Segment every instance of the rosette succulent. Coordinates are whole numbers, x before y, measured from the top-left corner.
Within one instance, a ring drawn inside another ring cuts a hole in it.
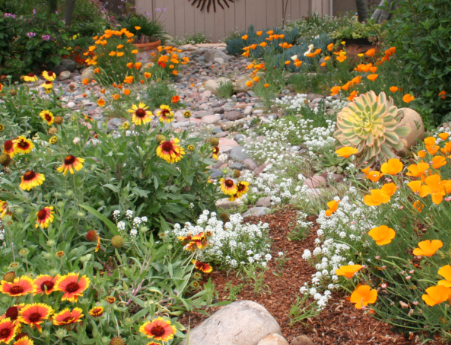
[[[406,142],[403,138],[410,133],[410,127],[399,126],[402,117],[402,113],[398,113],[398,108],[394,105],[391,96],[387,101],[387,97],[383,91],[378,96],[372,91],[357,97],[337,114],[337,128],[334,135],[341,145],[356,148],[358,157],[364,161],[371,162],[377,160],[383,162],[391,158],[396,157],[395,151],[400,151],[405,147]]]

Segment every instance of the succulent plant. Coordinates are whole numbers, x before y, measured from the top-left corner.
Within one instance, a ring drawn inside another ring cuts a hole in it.
[[[406,142],[403,138],[410,133],[410,128],[399,125],[402,115],[394,105],[391,96],[387,101],[387,97],[383,91],[378,97],[372,90],[357,97],[337,114],[337,129],[334,134],[337,140],[344,146],[355,147],[358,151],[357,156],[364,161],[371,162],[378,160],[383,162],[391,158],[396,158],[395,151],[400,151],[405,147]]]

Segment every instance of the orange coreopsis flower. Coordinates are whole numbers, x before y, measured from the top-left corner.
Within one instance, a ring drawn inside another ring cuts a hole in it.
[[[415,99],[415,97],[410,95],[411,94],[406,94],[403,96],[403,100],[405,103],[409,103]]]
[[[97,104],[99,107],[103,107],[105,105],[105,101],[101,98],[99,98],[97,102]]]
[[[15,278],[12,282],[8,282],[3,279],[0,283],[0,292],[8,295],[12,297],[17,297],[26,295],[30,293],[34,293],[35,291],[33,283],[33,279],[27,276],[22,276],[19,278]]]
[[[434,306],[448,300],[450,297],[451,292],[451,288],[441,285],[437,285],[439,286],[433,286],[426,289],[426,294],[422,295],[422,298],[425,303],[430,306]]]
[[[447,287],[451,287],[451,266],[449,265],[445,265],[439,269],[438,274],[445,278],[445,280],[441,280],[438,282],[438,286],[439,285]]]
[[[434,169],[438,169],[443,166],[447,164],[447,161],[445,157],[441,156],[434,156],[432,160],[432,166]]]
[[[333,200],[327,203],[328,208],[329,209],[325,211],[326,216],[330,217],[333,213],[337,211],[340,201],[337,201]]]
[[[355,148],[351,147],[344,147],[340,149],[335,151],[336,154],[340,157],[347,158],[351,156],[352,155],[356,154],[359,151]]]
[[[164,320],[161,316],[151,321],[148,321],[142,325],[139,329],[140,332],[144,334],[149,338],[151,338],[156,341],[167,342],[173,338],[176,332],[176,328],[171,323],[169,320]]]
[[[403,168],[403,163],[398,159],[391,159],[387,162],[382,164],[381,168],[381,172],[385,174],[391,175],[395,175],[401,172]]]
[[[359,285],[354,291],[351,296],[350,300],[353,304],[354,302],[357,309],[362,309],[368,305],[368,304],[372,304],[376,302],[378,294],[376,290],[367,285]]]
[[[27,305],[22,308],[20,312],[20,315],[18,320],[22,323],[26,324],[33,328],[36,327],[42,333],[42,329],[41,324],[49,318],[53,313],[53,309],[48,305],[41,303],[36,303]]]
[[[424,178],[425,185],[420,187],[420,196],[423,198],[429,195],[432,197],[432,201],[436,204],[440,204],[443,200],[443,196],[446,195],[445,182],[446,181],[442,181],[440,175],[436,174]]]
[[[372,81],[374,81],[378,78],[378,74],[371,74],[367,76],[367,80],[368,79]]]
[[[408,176],[416,177],[420,177],[425,174],[428,169],[430,168],[429,164],[428,164],[424,162],[420,162],[420,163],[411,165],[406,169],[409,171],[405,174]]]
[[[130,89],[125,89],[124,87],[123,92],[126,96],[130,95],[131,92]]]
[[[31,170],[28,170],[21,178],[21,182],[19,186],[21,189],[26,190],[28,191],[37,186],[42,185],[45,180],[45,176],[42,174],[37,173]]]
[[[94,317],[96,318],[102,316],[103,312],[104,312],[104,308],[100,306],[95,306],[97,307],[93,307],[90,311],[89,309],[89,314]]]
[[[371,229],[368,234],[371,238],[377,242],[375,243],[381,246],[384,245],[391,243],[394,238],[395,238],[396,234],[394,230],[385,225],[381,225],[381,226]]]
[[[67,308],[58,313],[56,313],[53,317],[53,324],[57,326],[73,324],[73,323],[77,323],[82,321],[81,318],[85,315],[81,314],[83,313],[82,309],[77,307],[78,308],[74,308],[71,312],[69,308]]]
[[[393,93],[398,91],[398,87],[394,86],[392,86],[389,88],[392,93],[393,91]]]
[[[59,275],[53,276],[55,277],[48,275],[40,275],[35,279],[34,284],[35,290],[34,295],[40,294],[44,294],[48,295],[54,291],[54,288],[57,281],[60,277]]]
[[[2,343],[9,344],[14,338],[19,331],[20,325],[17,321],[13,321],[9,318],[4,318],[6,319],[0,320],[0,342]]]
[[[364,196],[363,201],[366,205],[371,206],[378,206],[384,203],[388,203],[390,200],[390,196],[383,192],[382,190],[378,189],[374,189],[370,191],[370,195],[366,195]]]
[[[365,53],[366,56],[369,57],[373,57],[376,52],[377,51],[373,48],[371,49],[366,52]]]
[[[203,263],[199,261],[192,260],[192,263],[195,264],[195,268],[199,270],[200,270],[205,273],[209,273],[212,272],[213,268],[207,263]]]
[[[425,256],[430,257],[436,253],[439,248],[443,247],[443,242],[440,240],[426,240],[418,243],[418,247],[420,247],[413,250],[413,254],[419,256]]]
[[[373,182],[378,182],[381,177],[385,175],[384,174],[378,171],[370,171],[366,177]]]
[[[56,284],[55,289],[56,291],[60,291],[64,292],[61,300],[63,301],[66,300],[70,302],[75,302],[79,299],[77,298],[82,296],[84,291],[89,287],[90,283],[90,279],[85,275],[81,276],[77,273],[70,273],[66,275],[59,278]]]
[[[445,94],[446,96],[446,92],[445,91],[441,91],[438,95],[440,98],[440,95],[442,99],[446,99]]]
[[[335,274],[339,276],[343,276],[347,278],[352,278],[359,270],[363,268],[363,266],[361,265],[348,265],[346,266],[341,266],[339,269],[335,270]]]
[[[66,175],[68,171],[72,174],[74,174],[74,170],[76,171],[80,171],[83,167],[83,163],[86,159],[74,157],[73,155],[69,155],[65,157],[63,165],[61,167],[57,168],[58,171],[63,173],[63,175]]]

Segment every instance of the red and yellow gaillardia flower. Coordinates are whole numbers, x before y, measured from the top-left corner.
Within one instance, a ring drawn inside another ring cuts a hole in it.
[[[199,270],[200,270],[205,273],[209,273],[212,272],[213,268],[207,263],[203,263],[199,261],[192,260],[192,263],[195,264],[195,268]]]
[[[113,304],[116,300],[116,298],[112,296],[108,296],[104,299],[110,304]]]
[[[4,143],[3,148],[3,153],[7,154],[11,157],[9,158],[13,158],[15,154],[15,144],[13,140],[8,140]]]
[[[178,147],[179,139],[175,138],[173,140],[169,141],[164,141],[157,147],[156,152],[158,156],[159,157],[165,160],[169,163],[174,163],[180,161],[183,156],[185,153],[184,148],[183,148],[179,146]]]
[[[34,345],[34,342],[29,337],[25,335],[17,340],[13,345]]]
[[[50,111],[46,110],[39,112],[39,115],[49,126],[53,124],[54,122],[54,116]]]
[[[81,314],[83,313],[82,309],[77,307],[72,310],[71,312],[69,308],[64,309],[60,312],[55,314],[53,317],[53,324],[57,326],[73,324],[74,323],[81,322],[81,318],[85,315]]]
[[[60,291],[65,292],[61,299],[62,301],[66,300],[70,302],[76,302],[80,296],[82,296],[84,291],[89,287],[90,283],[90,279],[85,275],[81,276],[77,273],[70,273],[66,275],[59,278],[56,284],[55,289],[56,291]]]
[[[43,228],[48,228],[49,224],[53,222],[54,217],[53,215],[54,211],[53,210],[53,206],[49,206],[51,207],[45,207],[36,213],[37,217],[37,222],[35,225],[36,229],[39,225]]]
[[[53,313],[53,309],[48,305],[41,303],[36,303],[24,306],[20,311],[19,322],[29,325],[31,328],[36,327],[42,333],[42,328],[40,325],[50,317]]]
[[[50,93],[53,88],[53,82],[51,81],[46,81],[40,86],[44,88],[46,93]]]
[[[104,308],[100,306],[95,306],[97,307],[93,307],[90,311],[89,309],[89,314],[94,317],[96,318],[102,316],[104,311]]]
[[[157,111],[157,115],[159,118],[160,122],[169,123],[173,121],[174,119],[174,113],[172,112],[170,107],[166,105],[161,105],[160,108],[161,109]]]
[[[15,278],[13,282],[11,283],[4,280],[0,281],[0,292],[8,295],[12,297],[17,297],[26,295],[30,293],[34,293],[35,289],[34,288],[34,283],[33,279],[27,276],[22,276],[19,278]]]
[[[63,175],[66,175],[68,171],[72,174],[74,174],[74,170],[78,171],[82,169],[83,167],[83,162],[86,161],[82,158],[77,158],[71,155],[65,157],[63,165],[61,167],[57,168],[58,171],[63,173]]]
[[[19,137],[13,140],[16,154],[18,153],[25,154],[30,153],[35,146],[34,145],[31,140],[28,139],[23,136],[19,136]]]
[[[146,109],[150,108],[143,103],[139,103],[138,107],[137,105],[132,105],[132,109],[129,109],[128,112],[132,113],[132,122],[136,125],[140,125],[148,123],[152,120],[152,112]]]
[[[56,78],[57,77],[55,73],[51,71],[44,71],[43,70],[42,75],[47,81],[54,81]]]
[[[60,275],[53,276],[47,275],[39,275],[34,281],[34,289],[35,287],[34,295],[40,294],[44,294],[48,295],[55,291],[55,285],[58,280],[60,277]]]
[[[9,344],[14,338],[20,326],[20,324],[7,318],[6,318],[0,321],[0,342],[7,344]]]
[[[0,219],[1,219],[6,215],[7,211],[7,205],[6,201],[4,201],[0,200]]]
[[[204,232],[202,232],[198,234],[190,237],[190,242],[186,245],[185,250],[190,251],[194,251],[197,249],[204,249],[208,244],[207,237],[206,237]]]
[[[220,151],[219,147],[216,146],[212,149],[213,153],[213,159],[216,159],[217,160],[219,155],[219,151]]]
[[[21,189],[26,190],[28,191],[37,186],[42,185],[45,180],[45,176],[42,174],[37,173],[31,170],[28,170],[21,178],[21,182],[19,186]]]
[[[148,321],[142,325],[139,329],[140,332],[144,334],[149,338],[151,338],[156,341],[167,342],[173,338],[176,332],[176,328],[171,323],[169,320],[165,320],[161,317],[158,318],[151,321]]]
[[[27,74],[29,75],[23,76],[24,81],[29,82],[34,82],[38,80],[38,78],[35,74],[31,73]]]
[[[238,190],[238,189],[236,185],[233,180],[229,179],[225,179],[224,178],[220,179],[221,186],[220,186],[222,191],[224,194],[232,196],[236,194]]]
[[[24,304],[18,304],[20,305],[15,305],[11,307],[8,308],[3,316],[0,316],[0,320],[7,318],[8,318],[12,321],[16,321],[18,318],[20,314],[20,310],[24,307]]]
[[[247,193],[249,190],[249,182],[245,181],[242,181],[237,184],[237,191],[238,197],[240,197]]]

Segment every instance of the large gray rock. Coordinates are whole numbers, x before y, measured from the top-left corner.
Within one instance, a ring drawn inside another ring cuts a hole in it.
[[[227,198],[226,198],[216,201],[216,205],[217,209],[221,208],[225,210],[243,205],[243,203],[240,199],[234,200],[236,201],[231,201]]]
[[[216,62],[215,61],[215,59],[218,58],[222,59],[223,63],[225,61],[229,61],[232,57],[219,50],[215,49],[209,49],[207,50],[206,50],[203,56],[205,58],[205,62],[210,63]]]
[[[69,79],[71,77],[71,73],[68,71],[62,71],[58,76],[57,78],[59,81],[63,81]]]
[[[308,186],[310,188],[326,187],[327,183],[325,178],[321,176],[317,175],[319,176],[314,176],[311,178],[306,179],[303,184]]]
[[[94,69],[91,65],[90,67],[86,68],[83,72],[81,76],[81,80],[88,79],[90,81],[95,79]]]
[[[220,121],[221,119],[222,118],[218,115],[207,115],[203,117],[202,118],[201,122],[204,124],[214,124]]]
[[[230,82],[231,84],[231,80],[227,78],[218,78],[217,80],[213,80],[213,79],[205,81],[202,85],[202,87],[206,90],[210,91],[212,94],[217,95],[218,95],[218,89],[221,84]]]
[[[56,74],[60,74],[61,72],[66,71],[72,72],[76,69],[77,65],[78,64],[74,61],[69,59],[63,59],[62,61],[61,59],[60,65],[56,66],[53,70]]]
[[[237,147],[233,147],[230,152],[230,158],[236,161],[241,162],[251,157],[245,152],[246,150],[244,147],[240,146],[235,146]]]
[[[234,85],[234,91],[237,93],[244,92],[248,92],[250,89],[250,87],[246,85],[247,82],[252,80],[251,78],[247,76],[237,80]]]
[[[190,332],[189,341],[189,345],[257,345],[266,335],[275,333],[281,335],[281,329],[279,325],[272,315],[261,305],[252,301],[237,301],[221,309],[215,313]],[[184,340],[180,345],[187,345],[187,340]]]
[[[271,205],[271,197],[262,197],[256,202],[256,206],[259,207],[270,207]]]
[[[275,333],[268,335],[258,342],[258,345],[289,345],[289,344],[285,338],[279,334]]]
[[[256,216],[262,216],[267,214],[269,210],[267,207],[254,207],[245,212],[242,216],[243,216],[243,218],[247,217]]]
[[[244,166],[248,169],[253,171],[257,169],[258,167],[254,161],[250,158],[243,160],[243,162]]]
[[[242,112],[236,111],[231,111],[224,113],[223,118],[224,119],[230,121],[235,121],[244,118],[245,116]]]

